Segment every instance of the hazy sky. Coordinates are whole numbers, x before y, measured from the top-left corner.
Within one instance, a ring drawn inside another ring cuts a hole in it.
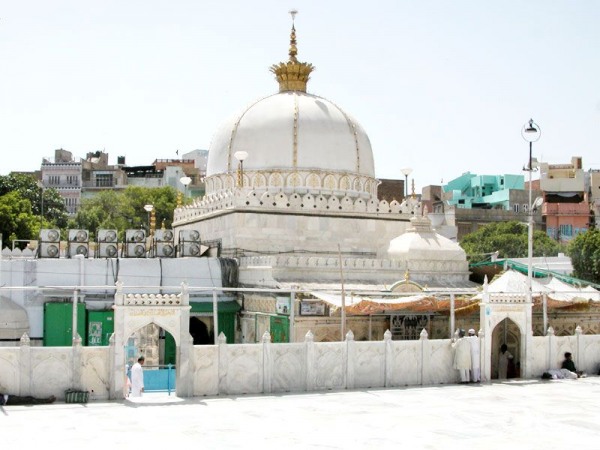
[[[534,157],[552,163],[569,163],[572,156],[583,156],[584,169],[600,169],[600,0],[507,0],[499,1],[465,0],[315,1],[137,0],[0,0],[0,173],[39,169],[43,157],[53,157],[55,148],[65,148],[79,158],[94,150],[108,151],[111,165],[123,154],[128,165],[146,165],[158,158],[177,158],[176,153],[208,148],[219,123],[256,99],[278,91],[269,65],[287,60],[291,19],[287,11],[295,7],[299,58],[316,66],[307,90],[331,100],[362,123],[372,142],[377,178],[403,178],[401,168],[411,167],[418,191],[422,186],[452,180],[467,171],[479,174],[520,173],[528,157],[528,145],[520,135],[521,127],[531,116],[542,128],[541,140],[534,144]]]

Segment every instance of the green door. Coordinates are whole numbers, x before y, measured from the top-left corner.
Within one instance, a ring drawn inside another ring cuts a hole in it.
[[[169,364],[176,365],[176,343],[174,337],[170,333],[165,331],[165,343],[164,356],[164,360],[163,364],[167,365]]]
[[[87,346],[108,346],[110,337],[114,331],[114,312],[110,309],[105,311],[88,311],[87,328]]]
[[[286,316],[270,316],[270,330],[271,338],[273,343],[289,343],[289,318]]]
[[[43,338],[44,346],[72,346],[72,330],[73,316],[72,318],[73,307],[72,303],[63,303],[51,302],[44,305],[44,334]],[[85,304],[77,303],[77,330],[82,339],[82,343],[86,343],[86,313]]]

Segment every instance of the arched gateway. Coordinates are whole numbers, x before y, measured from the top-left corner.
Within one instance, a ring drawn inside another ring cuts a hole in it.
[[[482,378],[489,381],[492,377],[492,369],[495,365],[491,359],[493,355],[498,355],[497,349],[492,348],[492,344],[497,344],[492,337],[495,329],[507,319],[518,328],[520,346],[520,352],[515,356],[520,363],[521,368],[520,377],[527,378],[531,376],[531,366],[528,361],[532,355],[533,334],[532,321],[532,302],[526,293],[511,294],[501,293],[488,293],[487,278],[484,286],[482,300],[480,307],[480,321],[481,331],[484,337],[482,352],[484,363],[482,367]]]
[[[117,281],[114,309],[114,332],[113,336],[114,354],[112,372],[113,377],[110,394],[111,398],[118,398],[123,391],[125,379],[125,365],[126,361],[125,348],[128,337],[141,328],[150,324],[154,324],[169,332],[174,338],[176,346],[176,394],[180,397],[191,397],[193,393],[191,375],[193,371],[190,354],[193,347],[192,337],[189,333],[190,308],[189,301],[189,295],[186,283],[182,284],[182,290],[180,294],[151,295],[145,294],[124,294],[123,289],[123,283]]]

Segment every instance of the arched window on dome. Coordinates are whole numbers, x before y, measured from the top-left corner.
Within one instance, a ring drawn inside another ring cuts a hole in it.
[[[325,177],[324,182],[324,184],[323,182],[325,188],[329,190],[334,190],[337,188],[337,184],[334,176],[330,174]]]
[[[294,188],[302,186],[302,177],[297,173],[292,173],[287,177],[286,184],[287,187],[292,187]]]
[[[317,173],[311,172],[307,178],[307,185],[309,188],[318,189],[321,187],[321,181],[320,177],[316,174]]]

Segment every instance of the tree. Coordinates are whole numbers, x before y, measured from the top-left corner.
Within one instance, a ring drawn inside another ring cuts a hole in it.
[[[160,228],[163,222],[166,228],[170,228],[173,220],[173,212],[176,206],[176,190],[171,187],[151,188],[136,186],[129,186],[123,191],[105,190],[91,198],[83,200],[75,217],[69,221],[69,228],[87,229],[94,237],[97,229],[115,229],[119,231],[120,239],[123,239],[125,230],[139,228],[148,229],[148,214],[143,207],[148,204],[153,204],[156,221],[156,227]]]
[[[528,225],[515,221],[490,223],[463,237],[460,244],[467,254],[470,263],[474,263],[487,260],[490,254],[497,252],[500,258],[520,258],[528,256]],[[542,231],[533,231],[533,256],[556,256],[560,248],[559,244],[548,236]]]
[[[568,247],[568,253],[571,258],[572,265],[574,269],[573,275],[578,278],[594,283],[600,283],[600,229],[590,229],[584,233],[578,234],[570,243]]]
[[[2,234],[2,248],[6,247],[10,248],[13,241],[19,239],[28,240],[37,239],[41,227],[40,218],[32,213],[32,209],[30,200],[22,198],[18,191],[13,191],[0,196],[0,231]]]
[[[33,175],[21,174],[12,174],[5,176],[0,176],[0,195],[3,211],[3,216],[0,220],[0,231],[3,237],[3,246],[9,246],[14,239],[38,239],[40,228],[64,228],[67,224],[67,214],[63,200],[55,189],[43,189]],[[15,218],[9,218],[7,214],[15,214]]]

